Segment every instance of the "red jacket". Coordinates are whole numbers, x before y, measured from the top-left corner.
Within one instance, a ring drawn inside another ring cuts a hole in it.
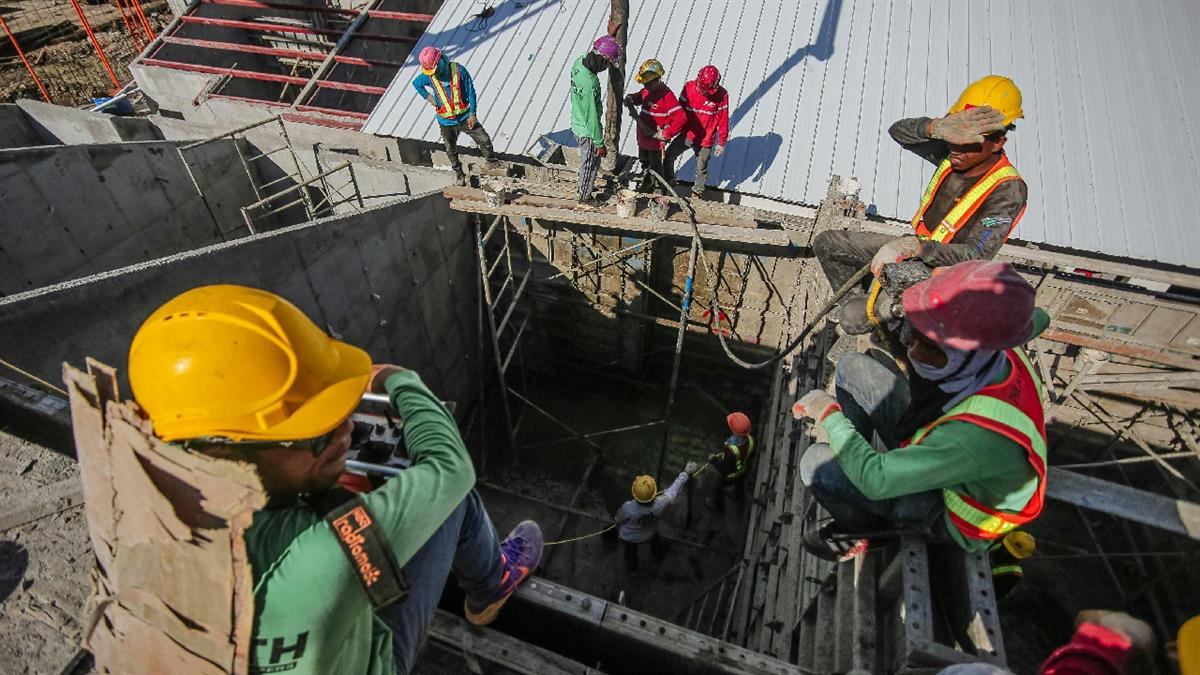
[[[686,129],[689,142],[698,144],[702,147],[709,148],[715,144],[724,146],[728,140],[729,118],[729,97],[725,88],[718,86],[716,91],[711,95],[704,92],[694,79],[685,85],[681,104],[687,119]]]
[[[663,137],[669,140],[682,131],[686,123],[686,117],[678,100],[672,91],[664,86],[654,93],[646,87],[630,96],[640,107],[639,117],[643,123],[660,131]],[[663,149],[664,143],[643,133],[641,125],[637,125],[637,139],[638,147],[644,149]]]

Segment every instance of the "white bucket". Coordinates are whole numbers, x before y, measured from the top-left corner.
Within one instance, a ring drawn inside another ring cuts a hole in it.
[[[632,218],[636,213],[638,193],[632,190],[626,189],[622,189],[617,192],[616,209],[617,216],[623,218]]]

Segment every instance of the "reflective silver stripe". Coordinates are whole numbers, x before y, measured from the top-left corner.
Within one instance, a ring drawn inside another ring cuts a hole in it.
[[[644,113],[654,117],[666,117],[670,115],[674,112],[681,109],[680,106],[676,106],[665,112],[659,113],[652,112],[648,110],[643,110]]]

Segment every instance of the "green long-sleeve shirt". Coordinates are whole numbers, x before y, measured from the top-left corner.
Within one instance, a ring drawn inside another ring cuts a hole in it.
[[[284,672],[293,675],[340,673],[390,675],[395,672],[391,632],[376,616],[346,556],[322,514],[309,506],[296,505],[283,509],[259,511],[245,537],[254,579],[255,623],[251,673]],[[404,436],[413,465],[374,491],[360,497],[387,535],[398,565],[404,565],[453,511],[474,485],[474,468],[452,417],[414,372],[406,371],[389,376],[385,385],[394,407],[404,421]]]
[[[841,412],[837,411],[827,416],[820,424],[829,433],[831,450],[846,476],[869,500],[880,500],[944,488],[967,494],[981,503],[1003,510],[1019,511],[1025,507],[1037,488],[1037,477],[1024,448],[1007,437],[969,422],[951,421],[938,425],[918,443],[880,453],[861,435]],[[946,514],[945,524],[953,539],[964,549],[973,551],[987,549],[988,542],[964,538]],[[1050,316],[1042,308],[1034,307],[1031,330],[1026,342],[1041,334],[1050,324]],[[1001,382],[1012,372],[1010,363],[989,385]]]
[[[571,73],[571,130],[577,137],[590,138],[595,146],[602,146],[604,142],[601,118],[601,97],[599,80],[596,74],[584,65],[585,56],[581,56],[574,62]]]

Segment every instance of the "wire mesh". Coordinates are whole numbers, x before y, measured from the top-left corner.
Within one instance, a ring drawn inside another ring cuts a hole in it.
[[[48,97],[52,103],[76,106],[110,95],[114,90],[131,79],[128,65],[138,53],[171,20],[166,0],[5,0],[0,6],[0,14],[7,30],[0,32],[0,102],[10,102],[20,98],[41,99]],[[30,69],[44,87],[44,97]]]

